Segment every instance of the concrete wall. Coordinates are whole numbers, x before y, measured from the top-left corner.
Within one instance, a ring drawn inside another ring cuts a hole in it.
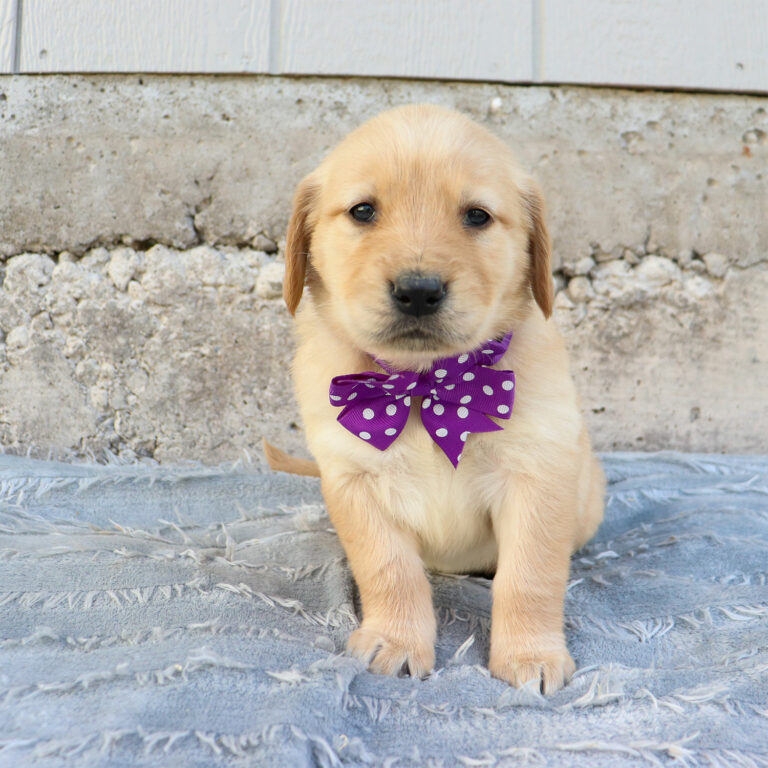
[[[0,294],[0,443],[16,450],[136,453],[162,459],[227,460],[255,447],[262,433],[284,446],[299,448],[303,440],[288,380],[291,322],[279,297],[282,238],[294,185],[339,138],[365,118],[398,103],[428,101],[460,109],[506,138],[544,187],[555,246],[558,321],[569,340],[575,372],[597,448],[765,451],[768,422],[768,255],[768,98],[741,96],[636,92],[600,89],[315,78],[114,76],[0,77],[0,248],[3,282]]]

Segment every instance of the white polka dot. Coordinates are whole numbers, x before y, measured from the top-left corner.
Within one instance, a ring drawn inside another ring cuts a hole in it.
[[[447,374],[447,370],[443,369],[439,369],[434,372],[434,375],[438,378],[443,378],[448,375]]]
[[[475,378],[475,374],[471,372],[465,372],[462,377],[464,381],[471,381]]]
[[[370,420],[374,418],[374,411],[370,408],[365,408],[363,411],[363,416],[366,420]]]
[[[489,349],[486,349],[482,350],[482,352],[483,354],[490,355],[494,353],[493,350]]]
[[[486,395],[491,396],[494,394],[493,388],[488,385],[484,385],[483,387],[483,391]]]
[[[471,402],[472,398],[470,395],[464,395],[459,401],[463,404],[467,404]]]
[[[357,396],[357,392],[353,392],[347,397],[347,401],[350,401],[356,398]]]
[[[457,363],[462,364],[467,361],[469,357],[468,354],[463,354],[458,357]]]
[[[514,386],[514,382],[510,380],[509,380],[502,382],[502,388],[507,391],[508,391],[512,390]]]
[[[458,417],[463,419],[467,417],[468,415],[468,409],[462,406],[457,409],[457,413]]]
[[[394,387],[394,385],[390,384],[382,384],[383,388],[388,389],[393,389]]]
[[[457,461],[458,463],[461,459],[463,455],[463,453],[459,453],[457,457]]]
[[[411,404],[411,398],[410,396],[406,396],[403,402],[406,406],[410,406]]]
[[[433,412],[438,416],[443,414],[445,409],[443,405],[438,403],[439,404],[435,404],[433,408]]]
[[[385,435],[390,436],[395,435],[398,431],[394,428],[387,428],[385,431]]]
[[[397,406],[394,404],[391,404],[387,405],[386,410],[387,415],[392,416],[396,414],[397,410]]]
[[[466,442],[467,439],[470,433],[469,431],[466,431],[461,433],[460,438],[462,442]]]
[[[425,409],[429,408],[431,404],[431,399],[429,398],[425,398],[422,403],[422,408]]]
[[[331,400],[338,401],[342,399],[341,396],[335,395],[330,395]]]
[[[417,382],[415,381],[411,383],[407,386],[408,391],[409,390],[412,390],[415,386],[416,388]]]
[[[374,385],[370,383],[366,382],[365,381],[365,386],[370,389],[373,389],[374,387]]]
[[[436,430],[435,434],[439,437],[443,437],[447,436],[448,432],[449,431],[445,428],[440,428]]]
[[[438,395],[437,394],[437,390],[433,388],[433,389],[430,390],[430,394],[432,394],[434,396]]]
[[[388,380],[395,380],[399,378],[399,374],[394,374],[390,375]]]
[[[445,389],[449,391],[453,390],[455,388],[455,384],[445,385]]]
[[[371,437],[370,433],[366,431],[363,431],[359,432],[359,437],[365,440],[369,440]]]
[[[500,405],[497,407],[497,411],[501,414],[506,414],[508,413],[510,409],[507,405]]]

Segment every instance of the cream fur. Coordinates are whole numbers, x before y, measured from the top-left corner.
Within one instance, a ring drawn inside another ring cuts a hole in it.
[[[354,132],[299,186],[288,239],[286,301],[297,314],[298,345],[293,376],[310,449],[319,466],[325,499],[362,595],[363,623],[350,639],[349,650],[379,672],[393,674],[406,665],[412,674],[426,674],[433,665],[436,625],[425,568],[449,572],[494,571],[490,672],[516,686],[537,677],[546,693],[560,688],[574,670],[563,636],[563,605],[571,552],[591,537],[602,519],[604,482],[583,422],[562,339],[552,319],[549,247],[540,194],[531,180],[520,171],[508,148],[484,129],[457,114],[437,107],[419,106],[387,111]],[[416,397],[405,430],[384,453],[349,433],[336,421],[339,411],[328,402],[328,384],[333,376],[375,369],[372,354],[404,368],[426,368],[437,358],[466,351],[510,329],[514,334],[509,350],[497,367],[516,371],[516,400],[511,418],[500,432],[471,435],[456,470],[422,427]],[[404,268],[438,272],[449,281],[450,303],[445,308],[444,339],[431,345],[393,343],[381,335],[392,312],[387,285]],[[480,205],[493,214],[493,223],[482,232],[469,232],[461,225],[461,210],[468,205]],[[370,226],[351,221],[347,210],[361,201],[375,201],[380,218]]]

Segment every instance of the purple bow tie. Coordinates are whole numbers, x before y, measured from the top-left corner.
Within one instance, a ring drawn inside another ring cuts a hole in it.
[[[476,350],[454,357],[437,360],[427,373],[393,370],[381,361],[375,360],[387,373],[368,372],[333,377],[330,387],[330,403],[344,409],[337,419],[347,430],[381,450],[388,448],[402,431],[408,418],[412,396],[422,396],[421,417],[425,428],[456,468],[469,433],[497,431],[504,428],[488,418],[486,414],[508,420],[513,406],[515,379],[513,371],[498,371],[489,367],[501,359],[508,348],[512,336],[510,332],[501,340],[490,340]]]

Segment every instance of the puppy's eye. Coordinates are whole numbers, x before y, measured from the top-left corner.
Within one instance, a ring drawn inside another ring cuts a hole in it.
[[[464,225],[473,228],[479,228],[484,226],[490,222],[491,218],[487,212],[479,208],[472,208],[467,211],[464,218]]]
[[[358,222],[367,223],[372,221],[375,215],[375,209],[370,203],[361,203],[352,207],[349,212],[352,217]]]

